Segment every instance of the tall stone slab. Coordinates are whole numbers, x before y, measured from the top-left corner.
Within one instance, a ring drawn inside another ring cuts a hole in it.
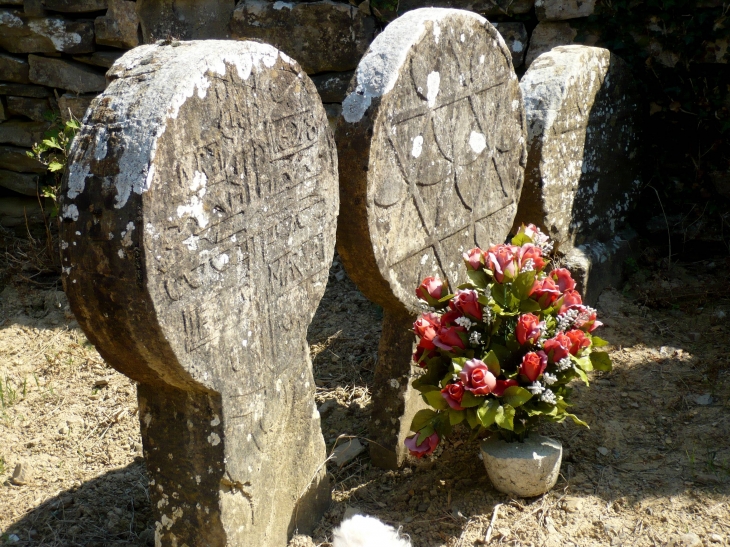
[[[520,85],[524,97],[528,128],[528,162],[525,178],[525,185],[515,223],[532,222],[540,226],[555,240],[557,250],[567,256],[577,246],[612,242],[605,249],[613,248],[616,237],[636,199],[640,185],[639,120],[640,98],[627,64],[607,49],[585,46],[571,45],[557,47],[537,58],[522,78]],[[612,253],[599,253],[603,259],[591,260],[595,264],[604,264],[620,274],[620,268],[610,258]],[[580,282],[584,288],[589,285],[587,277]],[[604,288],[596,286],[595,292]]]
[[[315,389],[305,334],[325,287],[334,247],[338,201],[336,148],[316,89],[297,63],[271,46],[253,42],[203,41],[143,46],[126,53],[109,71],[109,88],[92,103],[71,152],[71,165],[62,190],[62,261],[66,291],[77,320],[107,362],[137,382],[141,427],[158,545],[285,546],[290,533],[311,528],[329,503],[325,447],[314,400]]]
[[[374,389],[371,454],[375,463],[386,468],[401,465],[407,453],[402,443],[421,400],[409,385],[414,373],[411,355],[413,344],[412,323],[421,306],[413,291],[424,277],[433,275],[446,279],[453,288],[466,279],[460,254],[477,245],[484,247],[503,241],[511,228],[521,190],[526,157],[525,120],[519,85],[511,63],[511,54],[498,32],[481,15],[452,9],[427,8],[409,12],[392,22],[373,42],[353,76],[337,128],[342,204],[338,227],[338,249],[349,275],[367,297],[383,306],[385,315]]]

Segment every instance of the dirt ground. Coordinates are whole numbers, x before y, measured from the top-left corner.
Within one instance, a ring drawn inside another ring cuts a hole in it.
[[[610,341],[614,372],[595,374],[590,388],[576,386],[574,412],[591,424],[590,430],[563,423],[540,431],[562,441],[565,452],[558,485],[546,495],[531,499],[512,499],[493,490],[478,455],[478,442],[461,433],[442,443],[433,456],[395,472],[372,468],[367,451],[342,467],[329,466],[334,489],[332,506],[313,535],[313,545],[326,546],[346,511],[358,511],[378,517],[411,537],[414,547],[463,547],[486,544],[518,546],[730,546],[730,276],[730,262],[723,258],[652,271],[638,271],[624,288],[603,293],[598,307],[605,325],[600,335]],[[31,278],[21,273],[0,282],[0,544],[62,546],[153,545],[153,533],[133,383],[107,366],[87,340],[70,313],[58,280],[48,275]],[[323,431],[329,449],[353,436],[367,446],[367,423],[382,311],[363,297],[335,261],[326,292],[309,332]],[[25,469],[25,484],[16,485],[10,480],[18,463]],[[298,543],[312,545],[307,537]]]

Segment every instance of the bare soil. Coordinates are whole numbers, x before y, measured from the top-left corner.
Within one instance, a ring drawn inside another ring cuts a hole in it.
[[[595,373],[590,389],[576,385],[574,413],[590,422],[590,430],[564,423],[540,431],[562,441],[565,453],[558,485],[546,495],[531,499],[512,499],[494,490],[478,457],[478,443],[459,433],[442,443],[433,456],[394,472],[372,468],[367,451],[341,467],[328,463],[334,488],[332,506],[310,540],[324,547],[346,512],[358,511],[378,517],[411,537],[414,547],[483,545],[489,531],[489,545],[532,546],[608,545],[615,546],[730,546],[730,276],[730,263],[718,260],[672,266],[671,271],[639,271],[621,291],[607,290],[597,305],[605,325],[600,335],[612,342],[613,373]],[[57,279],[36,277],[32,283],[19,273],[0,284],[0,544],[59,546],[153,545],[152,522],[140,439],[135,384],[106,365],[73,320]],[[326,292],[308,334],[327,451],[355,436],[366,447],[370,394],[383,312],[360,294],[335,260]],[[27,471],[25,484],[15,484],[11,479],[18,463]],[[298,537],[297,545],[311,544],[308,538]]]

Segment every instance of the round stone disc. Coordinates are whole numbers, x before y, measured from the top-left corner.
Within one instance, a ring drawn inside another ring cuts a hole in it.
[[[374,40],[354,75],[337,128],[342,204],[338,230],[338,248],[350,276],[369,298],[390,309],[416,311],[420,308],[413,290],[424,277],[432,275],[447,279],[453,288],[466,278],[461,256],[468,249],[503,242],[511,228],[521,190],[526,159],[524,111],[519,86],[512,66],[511,55],[500,35],[486,19],[471,12],[449,9],[426,8],[412,11],[394,21]]]

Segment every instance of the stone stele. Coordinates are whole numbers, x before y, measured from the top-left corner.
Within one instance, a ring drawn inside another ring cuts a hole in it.
[[[587,240],[609,241],[623,224],[639,190],[640,182],[638,123],[639,98],[628,65],[606,49],[584,46],[573,45],[557,47],[537,58],[525,74],[520,83],[525,103],[528,127],[528,163],[525,176],[525,184],[514,226],[530,221],[542,227],[555,241],[559,250],[564,253]]]
[[[253,42],[203,41],[141,46],[125,54],[109,71],[110,87],[92,103],[73,146],[61,204],[63,278],[71,306],[82,328],[108,363],[138,382],[139,413],[158,545],[221,546],[285,546],[294,529],[310,530],[331,500],[325,468],[325,449],[305,333],[325,288],[334,249],[338,200],[336,148],[316,89],[297,63],[271,46]]]
[[[511,227],[521,190],[526,157],[525,120],[519,85],[511,64],[511,54],[497,30],[480,15],[453,9],[425,8],[408,12],[390,24],[375,40],[355,71],[337,128],[342,208],[338,228],[338,249],[349,275],[367,297],[384,307],[384,322],[374,388],[371,454],[375,464],[390,468],[401,464],[407,454],[403,443],[420,400],[411,390],[413,341],[412,322],[422,306],[413,292],[423,278],[433,275],[447,280],[453,289],[467,278],[461,255],[470,248],[503,242]]]

